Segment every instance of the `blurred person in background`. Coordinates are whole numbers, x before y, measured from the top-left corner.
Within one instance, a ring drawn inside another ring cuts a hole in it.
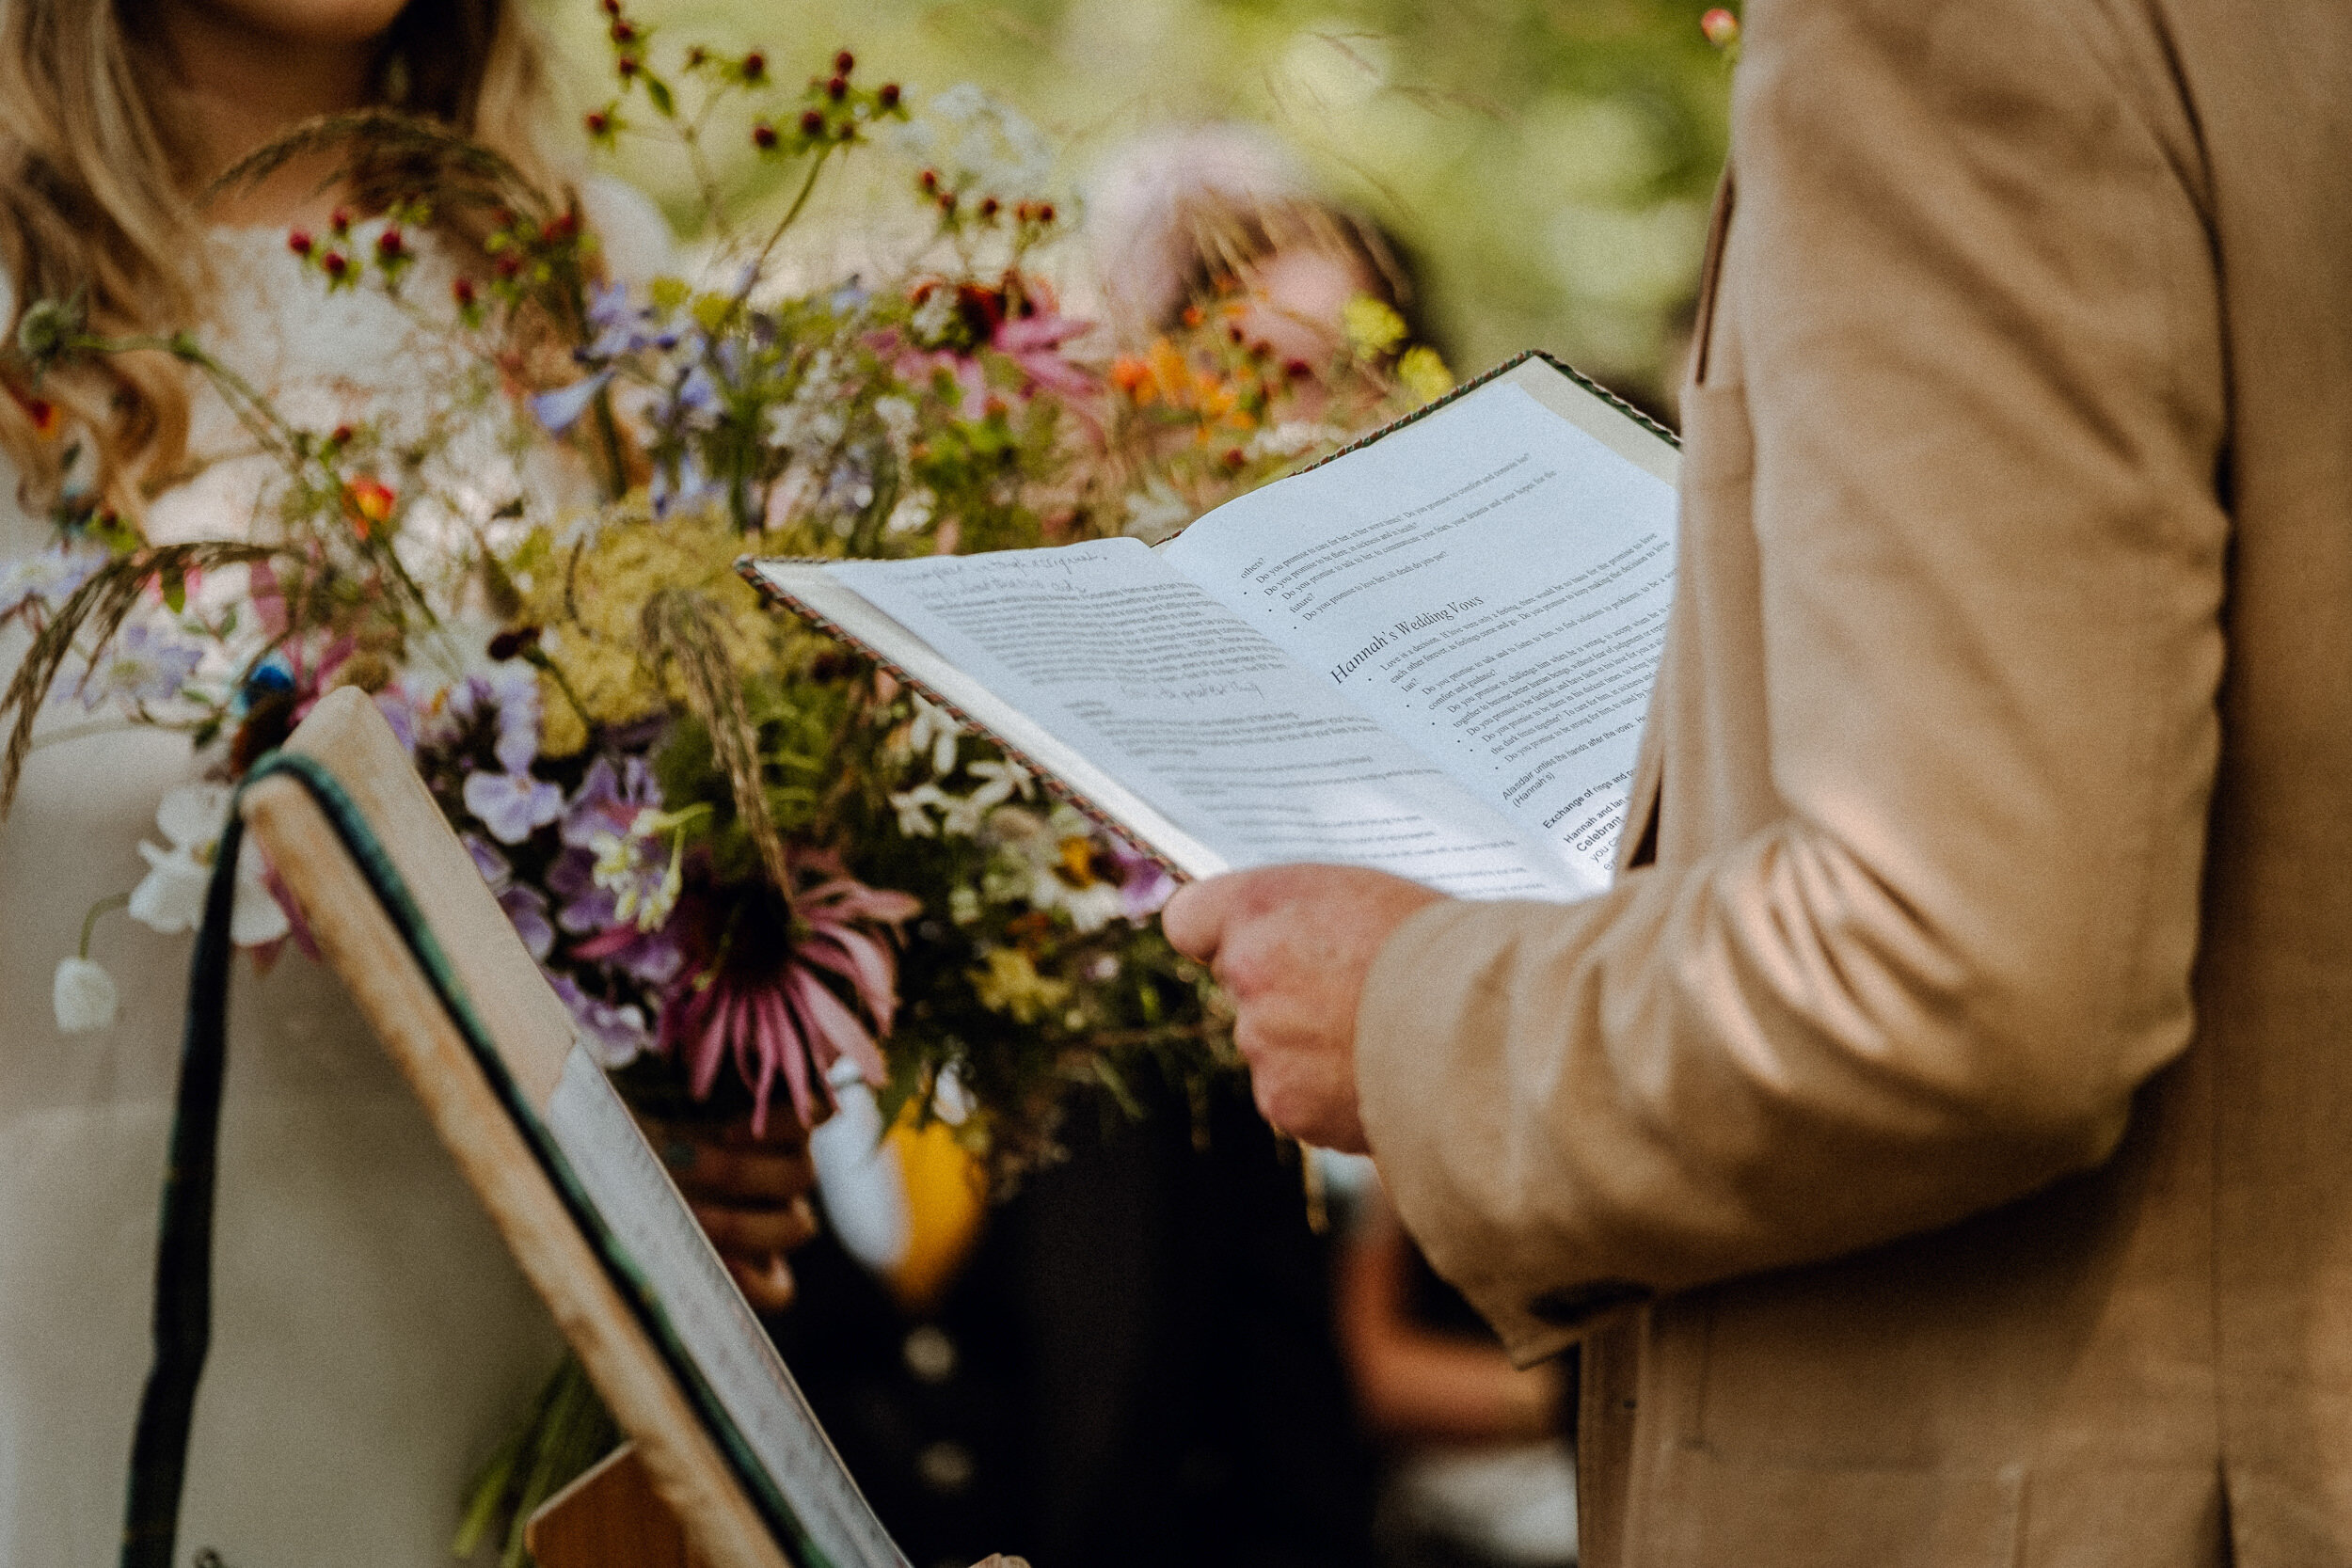
[[[1148,132],[1112,153],[1087,183],[1086,276],[1071,279],[1072,309],[1092,309],[1107,329],[1099,351],[1136,347],[1181,324],[1186,309],[1236,293],[1244,304],[1235,323],[1248,339],[1268,344],[1279,360],[1326,365],[1347,341],[1346,310],[1356,299],[1372,299],[1396,311],[1413,342],[1429,342],[1417,280],[1399,243],[1386,229],[1320,195],[1296,154],[1265,130],[1239,124],[1211,123]]]
[[[1384,1568],[1568,1568],[1576,1560],[1576,1500],[1573,1442],[1575,1356],[1523,1370],[1514,1368],[1493,1331],[1456,1290],[1437,1275],[1394,1214],[1366,1160],[1322,1152],[1327,1165],[1361,1170],[1339,1251],[1337,1306],[1340,1340],[1364,1423],[1386,1450],[1387,1463],[1375,1517],[1375,1545]]]
[[[325,968],[289,955],[277,965],[238,965],[221,1138],[212,1343],[192,1433],[180,1539],[246,1565],[359,1560],[383,1568],[443,1564],[468,1477],[516,1421],[561,1353],[550,1324],[404,1084]],[[337,150],[294,156],[274,177],[209,194],[213,177],[310,117],[383,104],[462,130],[551,184],[535,139],[546,109],[534,33],[507,0],[7,0],[0,4],[0,292],[8,337],[34,302],[79,298],[93,332],[122,336],[188,329],[293,418],[323,427],[362,416],[403,431],[430,420],[437,343],[393,302],[361,289],[332,294],[289,248],[290,230],[326,231],[345,200]],[[0,1562],[96,1568],[121,1549],[125,1468],[149,1354],[157,1221],[187,984],[186,939],[158,940],[195,922],[172,890],[176,864],[196,878],[228,805],[181,734],[105,725],[56,704],[44,715],[0,845]],[[72,591],[59,503],[95,502],[150,543],[240,538],[265,525],[268,464],[211,386],[159,353],[54,368],[38,389],[12,382],[0,398],[0,681],[24,657],[24,606]],[[811,1180],[801,1148],[702,1150],[688,1145],[680,1170],[749,1290],[777,1280],[776,1232]],[[593,180],[580,193],[614,276],[646,277],[667,259],[668,231],[648,203],[613,181]],[[439,290],[485,259],[457,223],[410,235],[419,266]],[[103,996],[68,996],[51,969],[80,929],[109,959]],[[274,956],[290,930],[274,899],[239,895],[238,942]],[[449,452],[507,481],[494,412]],[[246,610],[243,567],[191,584],[192,604]],[[529,481],[559,490],[567,475],[532,470]]]

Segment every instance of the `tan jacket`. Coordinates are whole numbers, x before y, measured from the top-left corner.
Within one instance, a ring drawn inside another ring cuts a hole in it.
[[[1592,1333],[1584,1418],[1588,1563],[1824,1567],[2352,1563],[2352,0],[1754,0],[1735,87],[1734,153],[1689,390],[1680,590],[1617,886],[1580,906],[1438,904],[1414,917],[1382,953],[1361,1001],[1359,1050],[1366,1127],[1397,1206],[1428,1252],[1530,1360]]]

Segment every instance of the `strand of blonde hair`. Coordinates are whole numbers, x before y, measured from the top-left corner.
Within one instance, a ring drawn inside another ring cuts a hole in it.
[[[92,334],[115,339],[166,333],[198,323],[211,281],[203,273],[198,172],[162,130],[172,89],[158,43],[127,25],[119,0],[0,0],[0,265],[11,293],[5,317],[10,341],[25,309],[36,300],[79,298]],[[54,408],[54,420],[39,419],[27,386],[0,398],[0,448],[18,467],[22,503],[39,515],[58,500],[65,446],[53,433],[61,424],[87,444],[97,505],[136,527],[149,499],[185,475],[191,391],[187,369],[163,352],[132,352],[59,369],[44,376],[38,398]],[[546,183],[532,132],[545,98],[538,41],[512,0],[413,0],[388,36],[379,82],[406,106],[445,120],[494,149],[537,182]]]

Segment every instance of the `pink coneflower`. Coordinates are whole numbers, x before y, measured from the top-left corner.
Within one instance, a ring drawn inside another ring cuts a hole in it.
[[[693,889],[681,900],[670,923],[688,959],[664,994],[656,1048],[683,1061],[693,1098],[707,1101],[730,1061],[753,1097],[753,1133],[765,1134],[770,1103],[780,1077],[800,1124],[813,1127],[834,1108],[829,1070],[846,1055],[875,1086],[886,1076],[875,1036],[887,1033],[897,1010],[895,927],[919,911],[919,902],[909,895],[866,886],[843,874],[835,856],[807,851],[796,857],[796,891],[791,908],[770,888]],[[845,985],[854,1006],[833,988]]]

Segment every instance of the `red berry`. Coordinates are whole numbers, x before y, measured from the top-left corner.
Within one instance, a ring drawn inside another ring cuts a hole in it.
[[[339,447],[347,445],[354,439],[355,432],[352,426],[346,423],[342,423],[335,426],[328,436],[328,441]]]
[[[821,135],[826,127],[823,115],[813,108],[803,112],[799,119],[800,130],[803,135],[813,137]]]
[[[1051,202],[1039,203],[1036,212],[1037,221],[1045,224],[1054,223],[1056,216],[1056,209]]]
[[[824,89],[829,100],[837,103],[845,99],[848,89],[848,84],[845,78],[839,75],[835,75],[826,82]]]
[[[624,55],[616,59],[615,68],[618,73],[625,79],[633,78],[641,69],[641,63],[635,56]]]
[[[1311,374],[1311,368],[1305,359],[1292,358],[1285,363],[1284,370],[1285,373],[1294,380],[1306,378]]]
[[[879,89],[878,102],[883,110],[895,109],[901,100],[901,88],[898,83],[886,83]]]
[[[1238,325],[1229,325],[1227,328],[1227,336],[1232,343],[1238,345],[1244,341],[1244,331]]]
[[[956,193],[950,189],[940,192],[937,199],[940,209],[945,213],[952,214],[956,209],[958,200]]]
[[[512,279],[519,274],[523,265],[521,258],[511,252],[500,255],[495,264],[496,271],[501,278]]]
[[[777,145],[778,135],[772,125],[764,120],[755,124],[752,131],[752,139],[755,147],[764,151],[773,149]]]
[[[918,183],[925,195],[936,194],[940,185],[939,177],[935,170],[928,168],[922,170],[918,178]]]
[[[1738,39],[1740,24],[1736,15],[1727,8],[1718,7],[1708,10],[1700,20],[1700,29],[1708,42],[1720,48],[1724,47]]]
[[[337,206],[331,213],[329,218],[329,227],[331,231],[339,235],[347,233],[352,221],[351,215],[346,208]]]
[[[992,196],[983,198],[978,209],[980,217],[984,220],[994,220],[1000,210],[1000,204],[997,198]]]
[[[346,258],[339,251],[329,250],[321,258],[321,265],[330,277],[341,277],[347,272],[349,263]]]
[[[741,71],[747,82],[755,82],[762,80],[766,74],[767,63],[762,53],[755,51],[746,55],[741,61]]]
[[[377,236],[376,246],[379,257],[387,261],[398,259],[404,254],[405,243],[398,228],[387,228]]]
[[[626,20],[617,19],[611,24],[610,35],[612,42],[616,44],[627,44],[635,40],[638,35],[635,26]]]
[[[620,0],[601,0],[602,8],[611,16],[619,17],[622,10]]]
[[[834,59],[834,69],[836,75],[846,76],[854,69],[855,57],[850,51],[844,49],[836,54]]]
[[[469,308],[476,303],[477,295],[476,285],[470,277],[459,277],[453,282],[452,291],[454,301],[460,308]]]
[[[1241,448],[1235,447],[1228,450],[1224,455],[1224,461],[1228,467],[1238,469],[1247,462],[1246,455]]]
[[[591,136],[600,137],[606,135],[611,127],[611,119],[604,111],[589,111],[583,118],[584,128]]]
[[[312,251],[314,245],[312,237],[307,230],[296,229],[289,233],[287,243],[290,251],[299,257],[308,257]]]

